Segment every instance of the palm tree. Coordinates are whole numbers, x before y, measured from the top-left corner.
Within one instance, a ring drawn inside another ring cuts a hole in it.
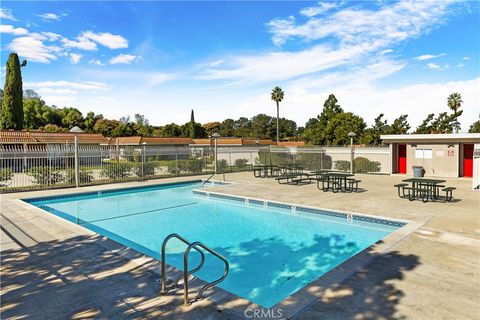
[[[280,86],[275,86],[277,87],[273,88],[271,95],[271,99],[276,102],[277,110],[277,144],[279,141],[279,102],[281,102],[282,101],[284,97],[284,93]]]
[[[450,109],[454,112],[454,116],[456,114],[460,108],[463,101],[460,93],[451,93],[447,99],[447,104]],[[454,126],[456,133],[458,133],[460,126],[460,125],[457,119],[458,117],[457,115],[454,120],[453,126]]]

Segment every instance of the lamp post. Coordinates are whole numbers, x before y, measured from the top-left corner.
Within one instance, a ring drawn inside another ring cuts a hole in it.
[[[355,136],[356,138],[356,133],[352,132],[349,132],[348,135],[349,138],[350,136],[350,159],[351,157],[350,166],[350,173],[353,174],[354,169],[353,164],[354,166],[354,157],[353,144],[353,140]]]
[[[220,136],[221,135],[217,132],[216,132],[212,134],[211,138],[215,139],[214,140],[214,173],[217,174],[217,140]]]

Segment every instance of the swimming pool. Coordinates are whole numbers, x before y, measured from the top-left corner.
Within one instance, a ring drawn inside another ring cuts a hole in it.
[[[42,198],[24,199],[29,203],[85,227],[150,256],[160,259],[161,245],[164,238],[172,233],[177,233],[192,241],[201,241],[226,257],[230,264],[230,272],[225,281],[217,286],[269,309],[276,304],[379,240],[401,227],[401,223],[382,223],[351,219],[345,219],[344,214],[298,207],[294,210],[286,205],[261,203],[253,200],[246,203],[235,198],[203,196],[193,190],[201,187],[201,182],[179,183]],[[196,275],[204,281],[211,281],[222,275],[224,266],[220,260],[207,255],[205,265]],[[172,239],[167,248],[167,263],[183,271],[183,255],[185,245]],[[198,264],[197,256],[193,256],[190,262],[193,267]]]

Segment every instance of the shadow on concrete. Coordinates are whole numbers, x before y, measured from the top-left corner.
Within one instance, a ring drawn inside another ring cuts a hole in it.
[[[210,301],[205,300],[187,309],[182,307],[182,289],[169,296],[160,296],[159,274],[148,269],[159,265],[157,260],[138,265],[118,254],[126,248],[100,236],[81,236],[61,241],[47,242],[19,250],[8,250],[1,252],[2,307],[0,315],[2,319],[16,318],[37,319],[64,319],[87,318],[120,319],[170,318],[175,319],[232,319],[243,318],[229,312],[227,303],[218,308]],[[402,280],[406,272],[415,268],[419,263],[418,257],[394,252],[388,255],[374,256],[371,262],[342,283],[328,289],[317,302],[299,318],[328,319],[397,319],[396,308],[404,293],[392,284],[390,280]],[[349,244],[317,236],[313,243],[292,251],[290,255],[278,260],[278,255],[288,248],[280,239],[273,238],[266,241],[254,240],[226,250],[232,267],[237,264],[245,265],[250,256],[256,256],[257,262],[251,267],[269,265],[274,271],[279,269],[271,263],[281,263],[281,275],[265,273],[262,277],[257,271],[250,279],[245,272],[238,277],[232,277],[227,281],[235,281],[249,289],[245,294],[251,293],[268,295],[268,291],[262,292],[276,281],[282,281],[281,287],[288,291],[299,285],[290,279],[300,278],[310,271],[312,261],[303,258],[314,250],[327,259],[333,260],[336,254],[348,256],[356,249]],[[248,308],[245,302],[239,300],[230,302],[238,308]],[[176,256],[168,256],[172,261],[175,266]],[[232,275],[240,272],[232,268]],[[267,272],[268,268],[263,268],[260,272]],[[144,256],[138,253],[133,258]],[[368,248],[365,253],[372,255]]]
[[[119,251],[128,249],[100,236],[81,236],[62,241],[44,242],[31,247],[25,247],[19,250],[6,250],[1,252],[1,319],[21,318],[29,319],[144,319],[148,317],[182,319],[184,315],[181,310],[182,298],[180,294],[176,297],[159,295],[160,289],[159,274],[148,269],[156,265],[157,261],[149,262],[139,265],[118,254]],[[201,319],[207,313],[215,313],[214,307],[204,310],[194,310]],[[105,249],[108,245],[112,249],[117,249],[117,254]],[[144,256],[138,253],[131,258],[138,258]]]

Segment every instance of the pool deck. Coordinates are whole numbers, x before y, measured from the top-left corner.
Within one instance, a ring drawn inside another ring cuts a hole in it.
[[[389,246],[386,252],[365,251],[368,259],[344,278],[327,286],[319,284],[308,289],[317,299],[295,316],[300,319],[477,319],[480,312],[480,192],[471,190],[471,179],[447,179],[446,185],[458,187],[453,196],[460,201],[449,203],[425,203],[400,199],[392,185],[401,181],[403,176],[357,175],[361,181],[362,192],[344,194],[318,191],[314,184],[300,186],[280,185],[273,179],[255,179],[251,173],[226,174],[226,179],[231,185],[210,187],[211,191],[251,197],[411,221],[416,227],[415,231]],[[187,307],[182,307],[183,291],[178,289],[165,296],[159,295],[159,262],[53,215],[47,214],[18,200],[22,198],[118,188],[197,179],[197,176],[67,189],[4,194],[0,195],[1,227],[1,302],[0,319],[82,319],[86,318],[121,319],[169,318],[174,319],[254,319],[239,311],[252,307],[243,299],[225,301],[214,298],[202,300]]]

